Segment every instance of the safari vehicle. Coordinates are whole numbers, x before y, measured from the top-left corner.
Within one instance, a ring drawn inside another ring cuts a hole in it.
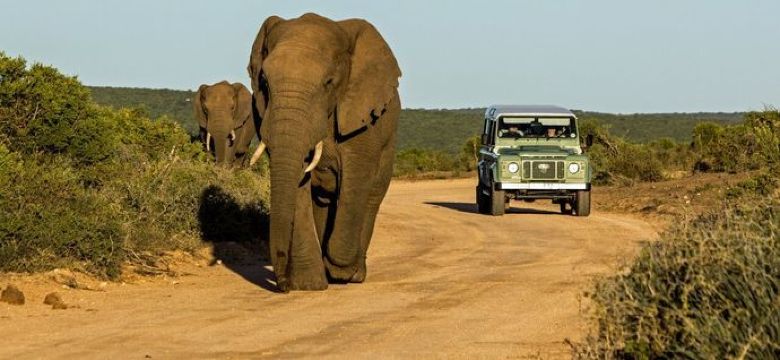
[[[571,111],[557,106],[527,105],[495,105],[486,109],[478,163],[479,182],[476,188],[476,200],[480,213],[502,216],[508,208],[511,199],[531,202],[541,199],[550,199],[555,204],[560,204],[561,213],[587,217],[590,212],[591,168],[588,158],[583,152],[583,146],[577,124],[577,118]],[[586,136],[584,147],[591,146],[592,136]]]

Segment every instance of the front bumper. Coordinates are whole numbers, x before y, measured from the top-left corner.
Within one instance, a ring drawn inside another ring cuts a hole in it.
[[[497,188],[501,190],[589,190],[589,184],[585,183],[546,183],[534,182],[532,183],[498,183]]]

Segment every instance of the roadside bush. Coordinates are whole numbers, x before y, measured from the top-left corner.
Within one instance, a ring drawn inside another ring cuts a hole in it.
[[[771,168],[777,168],[780,164],[780,110],[769,107],[763,111],[757,112],[750,112],[745,115],[745,125],[751,129],[756,141],[754,160],[758,161],[761,166],[765,166]]]
[[[744,123],[736,125],[724,126],[712,123],[703,123],[696,126],[693,132],[693,146],[699,157],[695,168],[700,171],[735,172],[777,167],[780,162],[780,112],[772,108],[768,108],[763,111],[746,113]]]
[[[397,152],[394,167],[393,176],[398,177],[415,175],[425,173],[438,172],[455,171],[459,170],[456,162],[451,155],[440,151],[414,148]]]
[[[88,91],[75,78],[62,75],[52,68],[35,64],[28,68],[23,58],[11,59],[0,53],[0,271],[26,272],[43,271],[59,267],[71,267],[106,278],[117,278],[124,262],[153,260],[164,252],[172,250],[193,250],[202,245],[205,233],[203,213],[215,214],[204,200],[210,189],[219,188],[239,207],[254,210],[235,221],[255,224],[260,221],[245,217],[266,214],[268,194],[268,180],[251,171],[234,171],[218,168],[207,162],[200,145],[190,141],[190,137],[182,127],[168,118],[151,119],[142,111],[131,109],[115,109],[97,106],[90,100]],[[260,237],[259,231],[249,235],[243,234],[242,241]]]
[[[608,128],[594,121],[585,121],[581,126],[581,134],[593,134],[595,143],[586,151],[593,165],[593,182],[598,185],[609,184],[621,184],[639,181],[659,181],[664,179],[665,164],[660,161],[658,152],[653,147],[643,144],[631,144],[620,138],[614,137],[610,134]],[[658,148],[663,148],[664,145],[669,146],[668,144],[659,144]]]
[[[702,171],[729,172],[733,173],[780,167],[780,112],[771,108],[762,111],[746,113],[744,123],[724,126],[713,122],[701,122],[693,130],[691,144],[680,143],[668,138],[660,139],[644,144],[631,143],[610,134],[609,128],[593,120],[585,121],[581,123],[581,133],[594,135],[595,144],[587,151],[594,165],[594,183],[599,184],[612,184],[631,183],[637,181],[662,181],[670,172],[695,170]]]
[[[477,166],[478,160],[478,155],[481,145],[481,137],[478,135],[468,138],[462,147],[458,159],[458,164],[465,172],[475,171]]]
[[[626,179],[634,181],[659,181],[664,179],[664,164],[658,159],[658,155],[652,149],[645,145],[632,144],[621,141],[616,146],[617,151],[615,155],[607,158],[604,162],[611,178],[621,180]]]
[[[681,143],[669,138],[663,138],[647,143],[647,146],[654,155],[658,162],[662,163],[663,170],[667,172],[676,171],[681,171],[689,173],[694,164],[696,159],[690,143]]]
[[[769,172],[763,172],[739,183],[726,191],[726,198],[736,199],[747,196],[771,196],[778,187],[779,181],[776,174],[773,174]]]
[[[399,151],[396,155],[393,177],[404,177],[423,176],[433,174],[437,174],[443,177],[455,177],[460,176],[463,172],[467,173],[476,170],[479,149],[480,145],[480,136],[472,136],[462,145],[459,153],[454,155],[441,151],[426,149],[415,148]]]
[[[203,228],[198,214],[202,208],[203,197],[210,187],[218,187],[231,196],[238,205],[256,208],[258,213],[266,212],[270,192],[267,179],[259,177],[248,171],[235,171],[213,167],[210,163],[181,160],[174,155],[170,159],[151,163],[136,170],[133,181],[116,180],[106,184],[106,192],[110,193],[124,211],[122,221],[125,226],[127,241],[125,245],[134,250],[156,252],[176,249],[193,250],[201,246]],[[247,219],[235,219],[242,222]],[[259,237],[259,233],[251,235]]]
[[[592,301],[592,313],[597,330],[585,343],[575,347],[575,356],[581,358],[616,358],[639,359],[666,358],[747,358],[763,359],[777,358],[780,353],[780,230],[780,201],[766,197],[742,198],[743,203],[754,205],[731,206],[676,227],[664,234],[661,240],[645,246],[636,260],[625,273],[600,280],[589,296]]]
[[[37,271],[66,266],[74,266],[102,276],[113,277],[119,275],[119,266],[123,257],[122,253],[123,229],[119,220],[121,211],[106,194],[87,190],[80,183],[78,173],[62,158],[22,160],[22,156],[9,152],[5,147],[0,147],[0,237],[0,271]]]
[[[76,78],[62,75],[54,68],[38,64],[35,64],[28,68],[25,60],[21,58],[10,58],[0,51],[0,132],[10,150],[28,153],[39,151],[50,153],[62,153],[71,147],[78,127],[88,126],[82,123],[96,121],[94,104],[90,101],[88,89],[80,84]],[[97,139],[105,139],[101,135]]]

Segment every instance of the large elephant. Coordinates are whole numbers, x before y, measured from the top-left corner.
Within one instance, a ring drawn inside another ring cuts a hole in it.
[[[397,123],[401,107],[397,88],[401,72],[392,51],[377,30],[365,20],[352,19],[337,22],[314,14],[308,14],[288,21],[273,15],[264,22],[253,45],[248,70],[252,83],[255,111],[260,124],[261,145],[253,160],[266,148],[270,157],[271,199],[270,230],[270,256],[280,291],[299,290],[321,290],[328,287],[328,277],[335,282],[363,282],[366,276],[366,253],[372,236],[376,214],[389,186],[394,158]]]
[[[247,161],[245,155],[251,142],[257,134],[256,128],[252,114],[252,95],[243,84],[223,81],[212,85],[201,85],[193,102],[195,114],[198,120],[200,129],[200,139],[210,154],[212,150],[212,142],[217,164],[228,165],[244,165]]]

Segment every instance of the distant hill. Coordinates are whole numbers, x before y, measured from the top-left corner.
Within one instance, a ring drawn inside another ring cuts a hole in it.
[[[404,109],[400,118],[398,138],[398,150],[412,148],[426,148],[455,153],[459,150],[467,138],[480,132],[484,108],[450,110]],[[574,111],[581,120],[597,120],[609,126],[612,133],[636,142],[645,142],[667,137],[681,142],[689,141],[691,131],[696,124],[703,121],[710,121],[723,124],[730,124],[742,121],[743,113],[665,113],[643,114],[614,114],[576,110]],[[118,107],[139,107],[144,109],[153,117],[166,115],[180,122],[192,134],[197,133],[197,125],[194,118],[191,100],[196,92],[179,90],[134,88],[98,87],[90,87],[93,99],[100,104]]]
[[[700,122],[713,122],[721,124],[734,124],[742,121],[744,114],[740,112],[728,113],[709,113],[705,112],[695,113],[662,113],[640,114],[614,114],[574,110],[575,114],[582,120],[597,120],[605,124],[609,125],[611,133],[635,142],[646,142],[656,140],[660,138],[671,138],[678,141],[689,141],[692,129]]]
[[[191,134],[197,134],[198,128],[193,112],[192,99],[196,93],[195,91],[162,89],[132,88],[104,87],[95,87],[90,88],[93,100],[99,104],[117,107],[124,107],[141,108],[147,111],[151,117],[155,118],[166,115],[181,123]]]

